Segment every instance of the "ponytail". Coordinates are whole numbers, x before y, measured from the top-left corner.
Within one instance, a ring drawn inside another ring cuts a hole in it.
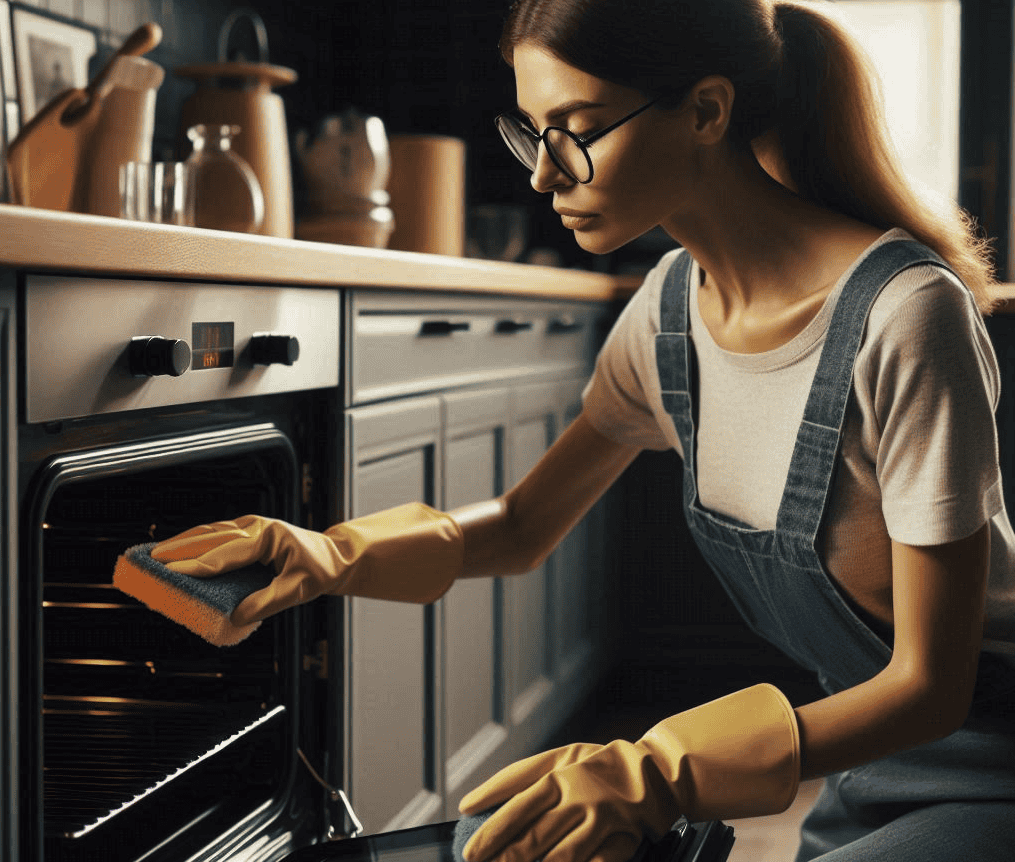
[[[953,202],[916,189],[902,169],[886,128],[879,76],[855,40],[835,19],[817,10],[814,5],[782,1],[775,4],[775,25],[783,39],[784,52],[777,90],[776,130],[781,148],[782,169],[799,195],[885,230],[899,226],[943,257],[972,293],[980,310],[988,314],[993,304],[989,288],[994,281],[988,241],[978,236],[973,219]]]

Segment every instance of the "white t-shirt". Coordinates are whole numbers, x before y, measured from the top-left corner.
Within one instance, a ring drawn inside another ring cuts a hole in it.
[[[833,494],[819,543],[828,572],[858,600],[890,587],[891,539],[913,546],[958,541],[991,522],[991,556],[984,649],[1015,655],[1015,540],[1003,503],[994,415],[1000,388],[996,359],[982,319],[968,290],[948,272],[925,264],[903,271],[882,290],[872,307],[857,358]],[[690,329],[698,360],[699,423],[697,465],[701,506],[764,530],[774,528],[796,436],[834,306],[858,259],[839,281],[815,317],[796,337],[774,350],[751,354],[731,353],[717,346],[701,319],[696,298],[701,274],[695,262],[691,271]],[[651,449],[682,451],[672,420],[663,407],[655,355],[655,335],[660,331],[660,294],[665,274],[680,249],[666,254],[622,312],[597,360],[595,372],[583,395],[585,416],[599,432],[612,440]],[[887,240],[910,237],[902,230],[886,232],[865,254]]]

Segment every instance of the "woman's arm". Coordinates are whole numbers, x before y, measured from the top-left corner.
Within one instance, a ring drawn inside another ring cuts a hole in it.
[[[518,484],[501,497],[455,509],[449,513],[460,526],[464,537],[464,563],[460,578],[525,573],[537,567],[606,491],[640,452],[640,448],[616,443],[598,433],[583,415],[579,415],[541,459]]]
[[[989,523],[972,535],[956,542],[918,548],[893,541],[892,553],[895,642],[891,661],[881,673],[861,684],[795,710],[800,728],[802,775],[804,779],[830,774],[945,736],[959,728],[967,716],[975,683],[982,631],[989,556]]]

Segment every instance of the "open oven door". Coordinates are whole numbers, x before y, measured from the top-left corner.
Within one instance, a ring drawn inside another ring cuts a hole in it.
[[[387,862],[456,862],[453,850],[456,825],[454,821],[342,840],[301,849],[286,857],[286,862]],[[652,845],[645,842],[631,862],[727,862],[734,842],[734,829],[719,821],[692,824],[682,819],[661,841]]]

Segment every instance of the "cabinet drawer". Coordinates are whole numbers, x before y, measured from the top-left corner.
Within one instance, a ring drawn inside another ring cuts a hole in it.
[[[410,394],[524,377],[580,375],[591,366],[597,341],[598,310],[595,304],[471,297],[353,291],[350,296],[346,392],[349,404],[361,404]]]

